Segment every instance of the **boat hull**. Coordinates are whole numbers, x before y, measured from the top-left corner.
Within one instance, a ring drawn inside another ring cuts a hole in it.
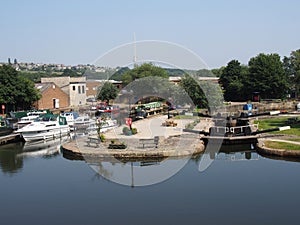
[[[54,139],[63,137],[68,135],[70,132],[69,126],[64,126],[66,127],[61,127],[49,130],[45,130],[27,131],[21,132],[21,135],[23,139],[27,142],[31,141],[44,140]]]

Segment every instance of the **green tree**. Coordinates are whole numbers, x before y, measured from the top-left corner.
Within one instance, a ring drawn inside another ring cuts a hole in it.
[[[18,82],[17,81],[18,73],[12,66],[8,65],[2,65],[4,66],[0,67],[0,101],[1,103],[14,105],[16,104],[17,96],[18,96],[17,87]]]
[[[7,105],[7,109],[10,110],[21,108],[22,109],[26,109],[30,108],[32,104],[40,98],[39,91],[35,87],[33,82],[24,77],[20,76],[18,72],[11,66],[7,65],[3,65],[0,69],[0,103]]]
[[[220,68],[216,68],[211,70],[212,74],[217,77],[220,77],[223,72],[223,70],[226,68],[223,66]]]
[[[292,90],[295,94],[295,97],[298,97],[300,94],[300,49],[297,50],[293,51],[292,51],[290,55],[290,57],[284,57],[283,61],[285,72],[290,81],[290,85]]]
[[[223,96],[219,84],[208,81],[199,81],[197,78],[190,75],[185,75],[181,81],[180,85],[181,85],[192,100],[194,104],[195,105],[201,108],[207,108],[211,111],[215,110],[223,104]]]
[[[107,81],[103,85],[99,86],[97,93],[96,99],[103,101],[109,102],[109,100],[114,99],[117,97],[119,90],[111,83]]]
[[[41,95],[38,89],[36,89],[34,83],[25,77],[19,76],[18,79],[19,86],[18,84],[17,89],[18,94],[16,104],[20,107],[24,109],[28,109],[31,108],[32,104],[37,101],[41,98]]]
[[[168,78],[167,71],[162,68],[154,65],[150,63],[146,63],[139,66],[136,65],[132,70],[130,70],[126,71],[123,75],[122,80],[124,86],[128,84],[137,79],[151,76],[156,77],[156,76],[159,77]]]
[[[65,69],[61,75],[62,76],[67,76],[74,77],[81,76],[81,74],[79,74],[75,71],[70,69]]]
[[[189,75],[185,75],[182,79],[180,84],[184,89],[190,97],[195,105],[202,108],[207,108],[208,104],[208,102],[206,98],[205,99],[205,95],[199,84],[193,77]]]
[[[249,66],[249,82],[251,85],[248,90],[250,92],[259,91],[262,98],[285,98],[287,93],[288,88],[288,80],[284,70],[283,63],[282,63],[278,54],[270,54],[266,55],[261,53],[258,56],[251,58],[248,64]]]
[[[246,97],[245,94],[245,86],[244,86],[246,74],[246,68],[241,66],[240,62],[236,60],[231,60],[227,65],[222,71],[219,81],[222,87],[224,92],[224,96],[225,100],[230,101],[244,101]]]

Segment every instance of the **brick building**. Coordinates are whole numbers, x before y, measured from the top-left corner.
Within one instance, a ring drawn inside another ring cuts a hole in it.
[[[85,105],[87,96],[86,93],[86,77],[50,77],[46,78],[41,78],[41,83],[45,83],[52,82],[56,84],[63,91],[69,96],[69,106],[76,106]]]
[[[69,96],[63,91],[55,83],[51,82],[47,82],[45,83],[41,83],[35,84],[36,88],[40,91],[42,98],[34,104],[34,107],[38,109],[55,109],[69,107]]]

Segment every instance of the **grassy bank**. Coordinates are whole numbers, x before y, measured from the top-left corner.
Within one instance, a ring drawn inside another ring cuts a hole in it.
[[[264,143],[266,147],[274,149],[292,150],[300,151],[300,145],[298,145],[282,142],[269,141],[265,141]]]
[[[272,118],[255,120],[254,123],[259,123],[259,129],[262,130],[279,127],[286,126],[290,126],[291,128],[290,130],[280,131],[274,132],[272,133],[277,133],[291,135],[298,135],[300,140],[300,123],[294,124],[287,124],[286,122],[290,117],[274,117],[276,118]]]

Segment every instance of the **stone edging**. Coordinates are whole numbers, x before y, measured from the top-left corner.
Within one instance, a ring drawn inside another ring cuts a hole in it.
[[[274,149],[266,147],[262,141],[259,141],[258,145],[257,143],[257,152],[261,154],[271,155],[285,157],[293,157],[300,158],[300,151],[291,150],[279,149]],[[300,146],[299,147],[300,149]]]
[[[76,146],[75,146],[74,142],[70,142],[61,146],[61,150],[63,154],[67,158],[71,158],[79,160],[83,160],[87,158],[112,159],[113,158],[127,160],[148,159],[146,158],[153,159],[160,159],[170,157],[185,157],[194,155],[202,153],[205,149],[204,144],[192,150],[185,149],[181,151],[171,150],[166,150],[158,148],[153,148],[146,151],[133,150],[123,149],[125,150],[120,149],[98,150],[100,149],[91,150],[87,151],[81,150]]]

